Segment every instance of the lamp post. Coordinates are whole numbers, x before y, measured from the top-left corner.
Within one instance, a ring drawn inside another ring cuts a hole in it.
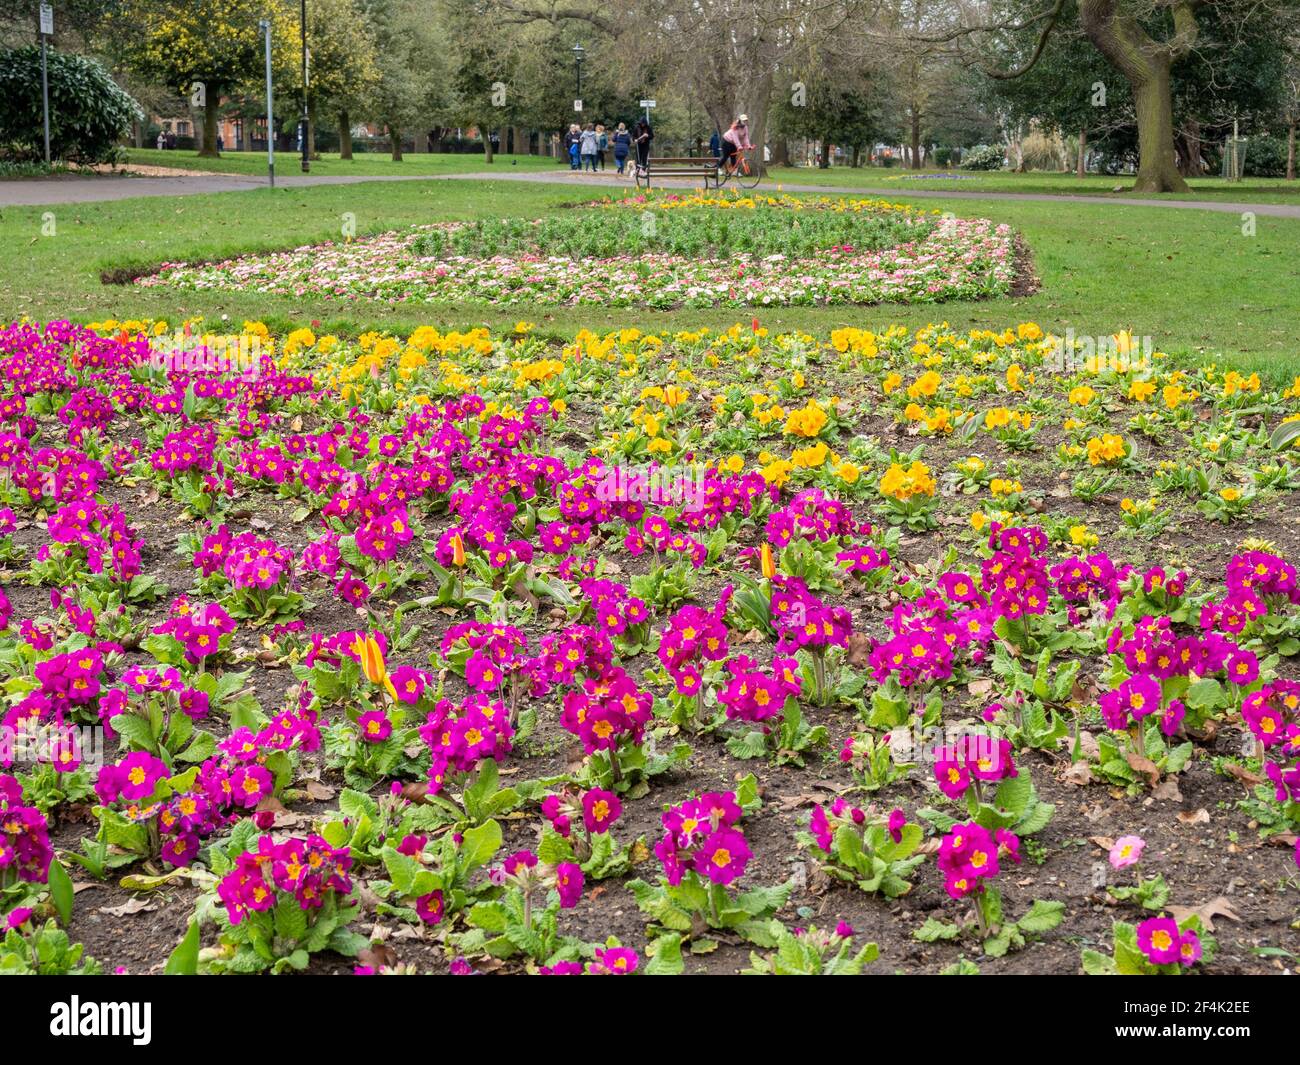
[[[267,154],[268,162],[268,176],[269,186],[273,189],[275,185],[274,174],[274,134],[272,64],[272,33],[271,22],[267,19],[261,19],[259,25],[265,38],[266,113]]]
[[[308,89],[309,85],[307,35],[307,0],[301,0],[300,21],[301,50],[302,54],[302,113],[300,123],[302,152],[301,167],[302,173],[309,173],[310,166]]]
[[[580,111],[582,98],[581,79],[582,64],[585,58],[585,50],[581,44],[576,44],[572,50],[574,56],[576,80],[575,111]]]

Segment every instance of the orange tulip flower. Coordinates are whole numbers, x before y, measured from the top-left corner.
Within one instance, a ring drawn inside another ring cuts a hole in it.
[[[363,673],[370,682],[384,686],[393,698],[397,697],[396,689],[388,675],[382,650],[373,635],[368,635],[363,639],[358,639],[353,645],[353,651],[358,654]]]

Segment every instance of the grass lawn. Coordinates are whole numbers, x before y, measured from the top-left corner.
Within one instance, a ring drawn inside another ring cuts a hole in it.
[[[326,176],[385,176],[461,173],[488,171],[495,167],[507,168],[520,167],[537,170],[560,170],[562,166],[559,161],[546,157],[523,155],[497,155],[489,167],[481,154],[439,153],[407,153],[401,162],[395,162],[386,154],[357,152],[352,160],[341,160],[337,153],[322,153],[320,159],[311,160],[311,174]],[[126,152],[128,163],[208,172],[262,176],[266,175],[267,161],[266,152],[225,151],[219,159],[201,158],[193,151],[131,148]],[[300,174],[300,155],[290,152],[276,152],[276,174],[286,176]],[[567,159],[562,167],[567,169]]]
[[[336,332],[353,333],[374,327],[401,332],[420,324],[462,328],[481,323],[500,328],[528,318],[545,331],[568,336],[583,326],[599,331],[633,325],[650,330],[728,326],[751,315],[736,309],[656,311],[531,306],[425,305],[283,297],[239,292],[192,292],[101,285],[101,270],[176,260],[208,260],[338,238],[344,213],[354,213],[359,236],[440,219],[540,215],[563,204],[579,202],[591,193],[565,185],[482,182],[382,183],[145,199],[56,207],[57,236],[41,236],[43,207],[6,209],[0,224],[0,315],[87,320],[136,317],[261,319],[276,327],[318,320]],[[958,328],[999,327],[1031,319],[1054,331],[1101,337],[1128,328],[1137,336],[1153,336],[1156,348],[1201,360],[1221,352],[1230,364],[1286,382],[1300,372],[1295,323],[1300,319],[1300,221],[1260,217],[1256,236],[1242,236],[1240,220],[1230,214],[1138,208],[1118,212],[1103,205],[923,200],[920,206],[1008,222],[1027,242],[1043,287],[1031,296],[997,301],[851,308],[777,308],[760,311],[761,322],[772,329],[799,328],[821,335],[845,323],[867,328],[945,320]]]
[[[956,192],[1014,192],[1028,194],[1068,194],[1144,198],[1152,195],[1132,192],[1133,177],[1090,174],[1081,179],[1073,173],[1041,172],[1020,173],[923,170],[918,172],[893,168],[865,167],[834,167],[823,170],[811,167],[778,167],[770,171],[773,182],[906,190],[916,189]],[[1233,184],[1215,176],[1190,180],[1191,194],[1161,195],[1160,199],[1220,200],[1228,202],[1253,201],[1268,203],[1300,204],[1300,181],[1289,182],[1281,178],[1249,178]],[[1125,191],[1113,192],[1119,186]]]

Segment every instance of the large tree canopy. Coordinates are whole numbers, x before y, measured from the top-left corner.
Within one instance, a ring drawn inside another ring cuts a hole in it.
[[[183,95],[197,96],[204,113],[201,155],[217,156],[217,122],[221,95],[260,78],[264,68],[264,41],[259,25],[262,18],[271,19],[273,44],[277,52],[276,65],[286,74],[285,81],[294,81],[286,73],[294,69],[299,35],[298,7],[287,0],[205,0],[200,5],[187,0],[118,0],[107,23],[113,44],[123,61],[142,77],[162,83]]]

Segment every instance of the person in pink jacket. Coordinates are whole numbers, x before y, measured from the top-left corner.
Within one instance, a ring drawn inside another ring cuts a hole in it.
[[[726,167],[729,173],[735,169],[739,152],[753,149],[749,136],[748,118],[747,114],[741,114],[722,135],[721,146],[722,155],[721,160],[721,165]]]

